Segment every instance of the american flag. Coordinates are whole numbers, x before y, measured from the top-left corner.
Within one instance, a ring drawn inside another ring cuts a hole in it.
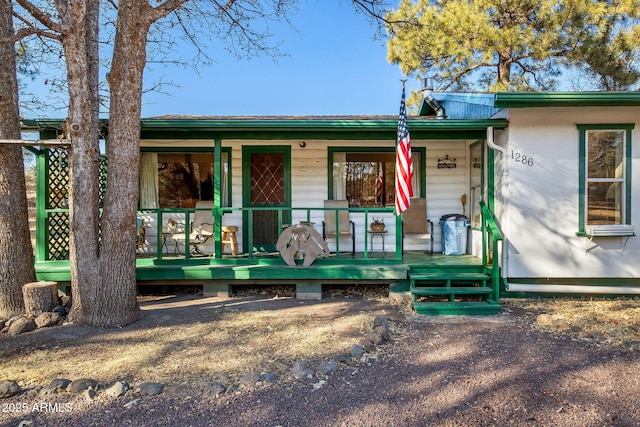
[[[410,199],[413,195],[412,181],[413,173],[413,169],[410,139],[407,120],[405,101],[405,89],[403,84],[402,96],[400,107],[396,153],[395,193],[395,201],[396,215],[400,215],[404,211],[408,209],[410,205]]]

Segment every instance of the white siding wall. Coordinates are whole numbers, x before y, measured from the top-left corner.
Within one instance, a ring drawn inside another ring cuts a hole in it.
[[[576,236],[579,215],[578,194],[579,187],[578,130],[575,124],[626,123],[635,123],[640,114],[640,108],[608,108],[547,108],[511,109],[508,139],[508,204],[501,203],[497,208],[503,230],[507,235],[509,243],[507,275],[512,278],[588,278],[614,277],[625,278],[640,277],[640,237],[630,237],[623,248],[624,238],[596,238],[588,247],[588,238]],[[631,223],[636,226],[636,233],[640,232],[640,199],[638,191],[640,185],[640,130],[637,125],[632,134],[632,214]],[[511,157],[512,152],[527,156],[533,160],[533,166],[515,162]]]

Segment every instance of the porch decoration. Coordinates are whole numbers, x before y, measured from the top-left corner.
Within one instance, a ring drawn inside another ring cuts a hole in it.
[[[371,231],[376,232],[380,232],[384,231],[385,228],[384,219],[380,219],[374,218],[374,220],[371,224],[370,227]]]
[[[303,266],[309,266],[314,262],[317,257],[328,257],[330,252],[327,244],[320,234],[313,227],[306,225],[298,224],[286,228],[281,234],[277,242],[276,247],[285,262],[290,266],[296,266],[295,257],[304,257]]]
[[[438,159],[438,166],[437,164],[438,169],[447,169],[456,168],[457,164],[457,160],[454,158],[450,158],[448,154],[447,154],[442,158]]]

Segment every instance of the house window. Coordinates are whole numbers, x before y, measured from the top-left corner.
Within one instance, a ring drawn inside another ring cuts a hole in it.
[[[395,178],[395,151],[391,149],[380,151],[373,151],[369,149],[355,150],[343,150],[335,148],[330,148],[331,169],[330,180],[330,198],[334,200],[348,200],[350,206],[361,207],[384,206],[393,206],[395,202],[394,182]],[[424,177],[422,162],[424,154],[424,149],[413,149],[412,154],[414,172],[413,183],[414,197],[422,197]]]
[[[143,152],[141,156],[140,207],[144,209],[161,208],[193,208],[199,200],[213,200],[214,180],[214,155],[210,152]],[[229,206],[230,199],[228,182],[229,178],[229,152],[223,150],[222,155],[221,197],[223,206]]]
[[[482,199],[483,168],[482,170],[483,158],[483,145],[480,143],[476,143],[470,146],[470,169],[469,173],[470,179],[470,196],[468,203],[471,227],[481,227],[481,215],[480,202]]]
[[[581,184],[580,199],[581,212],[580,225],[580,232],[584,232],[586,226],[621,225],[628,224],[630,217],[631,147],[631,131],[634,125],[580,125],[580,180]]]

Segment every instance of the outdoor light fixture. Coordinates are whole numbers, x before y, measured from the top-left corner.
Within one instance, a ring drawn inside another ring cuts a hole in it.
[[[305,148],[306,147],[306,143],[305,141],[301,141],[299,144],[300,149],[301,148]]]

